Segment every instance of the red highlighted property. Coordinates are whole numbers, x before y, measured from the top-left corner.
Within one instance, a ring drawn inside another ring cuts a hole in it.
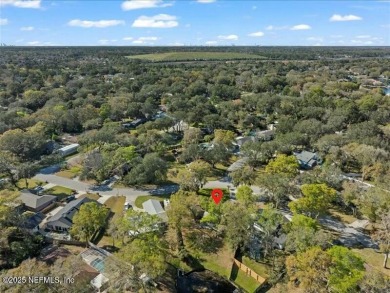
[[[220,189],[213,189],[211,193],[211,195],[213,199],[216,204],[220,204],[219,203],[221,200],[223,196],[223,191]]]

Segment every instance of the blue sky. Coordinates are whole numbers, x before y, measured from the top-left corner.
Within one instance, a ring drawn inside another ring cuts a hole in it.
[[[91,46],[102,45],[118,46],[151,45],[305,45],[311,46],[326,45],[345,46],[372,45],[390,46],[390,1],[270,1],[178,0],[174,1],[156,0],[144,0],[140,1],[128,0],[93,1],[89,0],[75,1],[23,0],[0,0],[0,42],[9,45],[87,45]]]

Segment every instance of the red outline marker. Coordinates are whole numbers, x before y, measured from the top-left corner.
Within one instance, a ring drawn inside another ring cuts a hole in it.
[[[211,193],[211,195],[213,199],[216,204],[220,204],[219,203],[222,199],[223,195],[223,191],[220,189],[213,189]]]

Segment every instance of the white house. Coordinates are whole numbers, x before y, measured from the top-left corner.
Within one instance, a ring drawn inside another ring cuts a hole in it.
[[[68,145],[59,149],[58,152],[64,157],[69,155],[72,154],[76,153],[79,146],[79,144],[70,144],[72,145]]]

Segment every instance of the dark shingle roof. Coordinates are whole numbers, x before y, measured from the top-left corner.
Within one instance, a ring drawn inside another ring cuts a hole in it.
[[[80,198],[69,203],[62,209],[57,213],[51,217],[48,221],[49,222],[57,221],[57,220],[69,225],[69,227],[72,223],[72,219],[74,215],[80,208],[84,203],[91,202],[97,202],[86,197],[83,198]]]
[[[34,209],[38,209],[48,203],[53,201],[57,198],[56,197],[52,195],[44,195],[40,196],[33,194],[27,190],[23,190],[20,196],[20,199],[26,206]]]

